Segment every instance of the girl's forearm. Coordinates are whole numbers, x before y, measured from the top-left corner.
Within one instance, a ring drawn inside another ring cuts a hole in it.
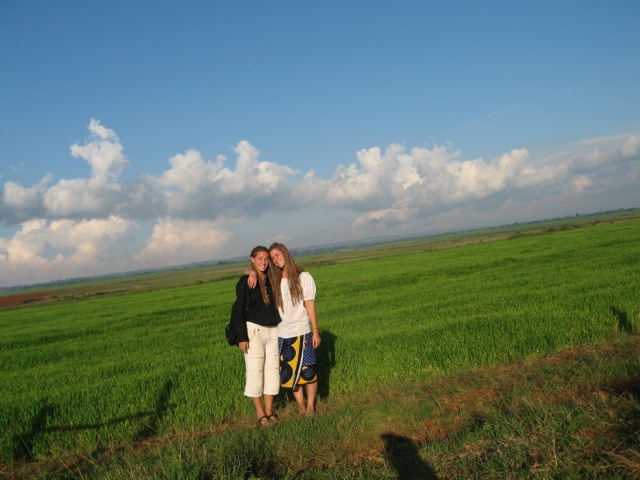
[[[313,331],[319,331],[319,327],[317,319],[316,311],[315,306],[313,300],[308,300],[304,302],[304,305],[307,311]]]

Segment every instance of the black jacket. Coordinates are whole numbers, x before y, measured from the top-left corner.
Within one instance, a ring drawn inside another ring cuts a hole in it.
[[[281,320],[275,304],[272,290],[267,278],[265,279],[267,292],[270,302],[269,306],[263,302],[261,289],[257,286],[251,290],[247,285],[248,275],[243,275],[238,282],[236,286],[236,299],[232,308],[231,320],[238,335],[238,343],[249,341],[246,324],[247,321],[260,325],[267,326],[277,326]]]

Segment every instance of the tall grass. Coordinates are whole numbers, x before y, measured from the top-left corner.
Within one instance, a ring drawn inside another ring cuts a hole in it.
[[[639,259],[640,221],[628,221],[538,235],[517,236],[509,240],[440,250],[393,254],[346,264],[328,264],[310,269],[318,286],[317,307],[324,345],[318,350],[321,404],[388,386],[392,388],[473,368],[543,355],[568,347],[588,344],[637,331],[640,315]],[[234,295],[236,279],[146,292],[123,292],[84,300],[0,311],[0,457],[9,462],[29,461],[72,452],[93,452],[154,437],[201,431],[224,431],[227,424],[252,418],[252,406],[242,395],[244,369],[240,352],[225,343],[223,331]],[[316,436],[305,439],[321,448],[323,437],[341,435],[335,420],[316,419]],[[280,429],[279,442],[304,434],[294,425]],[[250,451],[261,449],[259,445],[248,446]],[[358,411],[349,418],[358,420]]]

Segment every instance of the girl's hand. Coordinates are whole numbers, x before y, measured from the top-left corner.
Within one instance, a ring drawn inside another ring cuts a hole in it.
[[[313,341],[312,339],[313,347],[314,349],[318,348],[321,343],[321,338],[319,332],[320,331],[314,330],[313,335]]]
[[[247,353],[248,351],[249,342],[239,342],[238,345],[239,349],[243,351],[243,353]]]
[[[255,271],[251,269],[248,273],[248,277],[247,284],[250,289],[254,289],[257,284],[257,275]]]

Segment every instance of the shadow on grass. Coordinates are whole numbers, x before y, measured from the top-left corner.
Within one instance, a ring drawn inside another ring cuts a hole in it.
[[[48,431],[47,424],[54,415],[56,411],[56,406],[50,403],[46,400],[34,417],[31,423],[31,427],[29,431],[22,434],[16,434],[13,438],[13,454],[14,460],[26,462],[35,460],[33,453],[34,444],[40,436]]]
[[[194,459],[193,464],[198,473],[194,476],[189,474],[183,478],[195,478],[199,480],[224,479],[270,479],[293,478],[286,476],[287,466],[279,459],[267,429],[259,429],[252,432],[244,429],[240,430],[227,432],[216,448],[216,454],[207,458]]]
[[[640,374],[635,376],[613,382],[609,385],[608,390],[615,394],[618,405],[619,412],[616,418],[618,424],[615,433],[621,440],[620,447],[628,448],[636,452],[640,451]],[[637,461],[640,460],[640,455],[636,458],[637,473],[640,473],[640,465]]]
[[[617,320],[617,325],[618,331],[629,334],[633,334],[637,333],[637,329],[635,325],[631,321],[625,311],[621,310],[615,306],[611,306],[611,310],[613,314]]]
[[[323,330],[321,333],[322,342],[316,352],[316,361],[319,380],[318,393],[319,397],[324,400],[328,398],[330,394],[330,380],[331,372],[336,363],[335,354],[335,347],[337,336],[332,333],[328,330]]]
[[[165,383],[159,394],[154,410],[149,415],[151,418],[147,425],[138,433],[137,438],[140,439],[146,439],[158,433],[158,428],[166,414],[174,409],[175,409],[175,404],[170,403],[170,399],[172,391],[174,388],[174,381],[170,379],[165,382]]]
[[[420,457],[418,447],[413,440],[407,437],[389,433],[380,435],[385,444],[384,449],[384,455],[390,464],[396,471],[398,480],[437,480],[436,472]]]
[[[23,462],[30,462],[35,460],[34,448],[40,441],[41,437],[51,432],[69,432],[73,431],[98,429],[121,423],[148,418],[148,423],[135,435],[134,440],[144,440],[156,434],[163,419],[169,411],[176,406],[170,402],[171,393],[174,387],[174,381],[169,378],[164,384],[158,396],[155,408],[151,411],[121,416],[101,422],[89,424],[82,424],[70,426],[48,426],[54,418],[57,409],[55,405],[46,400],[32,419],[29,431],[13,436],[13,460]]]

